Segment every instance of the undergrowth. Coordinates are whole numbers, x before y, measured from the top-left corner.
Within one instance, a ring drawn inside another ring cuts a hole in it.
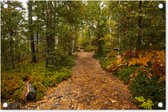
[[[88,46],[84,47],[84,51],[86,52],[95,51],[97,48],[94,46],[86,45]]]
[[[45,92],[49,87],[53,87],[55,86],[62,81],[68,79],[70,76],[71,78],[71,68],[74,64],[74,60],[73,62],[72,58],[66,66],[60,66],[56,68],[45,68],[45,64],[44,62],[34,63],[29,64],[26,66],[19,68],[13,69],[15,70],[2,71],[1,76],[2,77],[1,84],[1,101],[4,102],[9,102],[18,101],[23,103],[25,102],[25,98],[26,88],[24,79],[27,77],[29,77],[30,81],[34,87],[36,91],[37,95],[37,100],[39,100],[43,98]]]
[[[120,79],[123,80],[124,83],[129,85],[132,94],[135,99],[135,102],[140,108],[145,109],[165,109],[165,82],[165,52],[164,50],[160,51],[156,50],[153,50],[149,51],[129,51],[125,52],[122,56],[110,55],[114,53],[111,53],[111,52],[98,56],[96,53],[94,57],[99,60],[100,63],[102,68],[116,76]],[[158,106],[159,101],[163,103],[163,107],[158,107]],[[136,99],[144,97],[143,98],[145,99],[141,102],[140,102]]]

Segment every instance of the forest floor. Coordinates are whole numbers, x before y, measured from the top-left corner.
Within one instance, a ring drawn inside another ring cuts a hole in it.
[[[120,80],[111,74],[101,69],[100,65],[98,61],[92,57],[94,53],[95,52],[78,52],[76,60],[76,64],[73,68],[73,72],[72,77],[67,80],[62,82],[55,87],[48,90],[45,95],[43,99],[34,103],[30,103],[23,107],[29,109],[51,110],[53,109],[64,110],[71,109],[80,110],[87,109],[92,110],[105,109],[138,109],[138,107],[134,104],[129,90],[127,85],[126,85]]]

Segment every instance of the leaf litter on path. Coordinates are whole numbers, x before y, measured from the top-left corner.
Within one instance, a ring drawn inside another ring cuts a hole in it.
[[[120,80],[111,74],[101,69],[100,65],[98,61],[92,57],[94,53],[95,52],[79,52],[77,57],[76,60],[76,64],[73,68],[73,73],[72,77],[67,80],[62,82],[55,87],[54,87],[50,89],[46,92],[46,96],[40,101],[33,103],[36,107],[35,109],[40,110],[38,109],[47,110],[68,110],[72,109],[77,110],[85,110],[83,109],[89,110],[110,109],[114,110],[129,109],[138,109],[136,105],[133,103],[132,98],[127,85],[126,85]],[[28,109],[34,109],[34,107],[32,108],[27,105]]]

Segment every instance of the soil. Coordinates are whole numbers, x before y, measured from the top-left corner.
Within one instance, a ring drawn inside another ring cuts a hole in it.
[[[60,83],[55,87],[48,90],[42,100],[38,101],[35,103],[30,103],[23,107],[27,109],[54,110],[84,110],[82,109],[89,110],[109,110],[134,109],[138,109],[138,108],[134,103],[127,85],[126,85],[120,80],[116,77],[109,73],[103,70],[102,69],[98,61],[92,57],[94,53],[95,52],[79,52],[77,55],[75,67],[74,65],[73,69],[73,73],[71,78]]]

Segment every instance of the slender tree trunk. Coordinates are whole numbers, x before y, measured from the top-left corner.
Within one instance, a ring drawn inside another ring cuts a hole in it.
[[[73,38],[72,43],[71,55],[72,54],[73,54],[75,46],[75,40]]]
[[[38,49],[39,37],[39,33],[37,31],[36,36],[36,53],[38,53]]]
[[[92,46],[91,39],[91,33],[90,29],[88,29],[89,37],[89,45]]]
[[[52,55],[51,55],[55,48],[55,44],[54,33],[52,33],[53,27],[53,14],[52,7],[53,9],[52,4],[53,6],[52,1],[47,1],[47,15],[46,20],[47,18],[46,25],[47,29],[46,34],[46,68],[50,65],[48,64],[52,64],[53,59],[52,61]]]
[[[16,32],[16,55],[17,67],[19,67],[20,58],[19,45],[19,38],[17,30]]]
[[[141,46],[142,36],[142,14],[141,16],[142,12],[142,1],[139,1],[139,11],[138,24],[138,33],[137,44],[136,49],[139,50],[140,50]]]
[[[14,58],[15,60],[14,55],[14,51],[13,46],[14,48],[13,43],[14,45],[13,36],[13,32],[11,30],[10,37],[10,48],[11,46],[10,50],[11,60],[12,69],[16,68],[15,67],[15,61]]]
[[[97,53],[100,54],[102,53],[102,42],[101,37],[100,24],[100,12],[101,10],[99,5],[99,11],[98,9],[99,13],[98,24],[97,26],[98,30],[98,48]]]
[[[15,62],[14,58],[15,60],[14,55],[14,44],[13,35],[13,31],[11,21],[11,6],[10,1],[6,2],[8,3],[9,10],[9,14],[10,26],[10,43],[9,41],[10,45],[10,49],[11,63],[12,69],[16,68],[15,67]]]
[[[49,49],[49,39],[48,35],[50,35],[48,33],[50,32],[46,31],[46,59],[45,57],[46,64],[46,68],[48,68],[49,60],[48,61]],[[49,22],[48,24],[49,19],[48,21],[49,17],[48,18],[49,15],[48,2],[47,0],[46,5],[47,9],[46,20],[46,27],[47,29],[46,30],[50,29],[49,28]]]
[[[71,56],[75,51],[75,39],[76,35],[74,33],[73,35],[72,41],[71,44],[72,42],[71,47],[72,47],[71,50]],[[72,27],[72,31],[76,31],[77,30],[75,26],[75,23]]]
[[[33,34],[32,25],[32,1],[29,1],[28,5],[29,11],[29,26],[30,40],[31,53],[32,57],[32,62],[36,62],[37,61],[36,58],[35,47]]]

